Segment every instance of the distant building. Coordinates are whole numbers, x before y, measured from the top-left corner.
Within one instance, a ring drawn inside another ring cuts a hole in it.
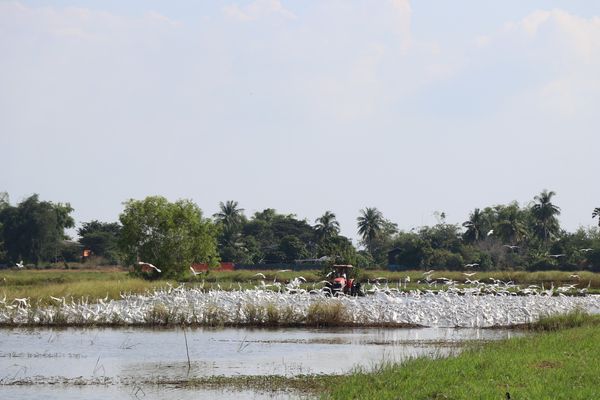
[[[190,266],[196,273],[209,271],[209,269],[215,271],[231,271],[235,270],[235,264],[231,262],[221,262],[219,266],[216,268],[210,269],[208,263],[194,263]]]

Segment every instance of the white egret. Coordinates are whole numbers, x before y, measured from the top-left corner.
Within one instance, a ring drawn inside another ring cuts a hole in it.
[[[138,265],[142,266],[142,269],[144,269],[144,267],[154,269],[159,273],[163,272],[160,269],[153,265],[153,264],[140,261],[139,260]]]
[[[565,257],[567,255],[565,254],[549,254],[548,257],[552,257],[557,259],[561,257]]]

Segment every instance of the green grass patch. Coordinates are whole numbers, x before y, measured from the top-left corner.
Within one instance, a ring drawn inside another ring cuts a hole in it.
[[[576,312],[568,315],[547,317],[532,328],[543,332],[530,336],[474,346],[454,357],[437,359],[420,358],[411,360],[400,365],[382,364],[373,372],[357,371],[345,377],[323,397],[329,399],[505,399],[508,392],[511,399],[587,399],[600,398],[600,387],[597,383],[597,378],[600,373],[600,363],[596,362],[600,355],[600,340],[599,317]]]

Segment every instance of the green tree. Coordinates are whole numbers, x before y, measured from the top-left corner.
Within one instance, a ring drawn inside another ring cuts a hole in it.
[[[362,240],[370,254],[373,255],[373,249],[374,240],[381,234],[384,223],[384,219],[382,213],[377,208],[373,207],[373,208],[368,207],[362,210],[361,209],[357,222],[358,232],[361,236]]]
[[[552,203],[552,198],[557,193],[545,190],[538,195],[534,197],[535,203],[531,208],[531,213],[535,220],[535,231],[537,236],[546,244],[551,237],[556,235],[560,228],[557,218],[560,214],[560,208]]]
[[[296,236],[289,235],[282,238],[279,245],[279,250],[283,255],[284,259],[282,260],[287,263],[292,263],[296,260],[308,258],[308,253],[305,244]]]
[[[444,249],[456,253],[460,252],[462,244],[460,236],[460,230],[457,225],[444,223],[439,223],[431,227],[423,227],[419,233],[422,238],[429,243],[432,249]]]
[[[217,248],[218,227],[209,220],[202,217],[202,213],[198,206],[189,200],[179,200],[173,203],[161,196],[152,196],[141,200],[130,200],[125,203],[125,208],[119,218],[122,226],[119,244],[127,264],[134,265],[138,261],[149,262],[161,269],[163,276],[176,277],[187,271],[191,263],[198,262],[206,262],[214,264],[218,261]]]
[[[88,222],[84,222],[78,230],[78,235],[80,236],[79,243],[92,251],[94,255],[104,257],[109,263],[116,263],[118,260],[118,242],[121,229],[120,224],[115,222],[111,223],[107,223],[95,220]]]
[[[600,228],[600,207],[596,207],[593,211],[592,216],[592,218],[598,217],[598,225]]]
[[[336,219],[336,215],[330,211],[326,211],[323,215],[315,220],[316,224],[314,228],[317,234],[319,241],[321,241],[338,235],[340,231],[340,227],[339,223]]]
[[[216,219],[216,221],[222,224],[225,230],[234,230],[238,228],[243,223],[245,218],[243,214],[244,209],[237,206],[239,206],[237,201],[229,200],[224,203],[220,201],[219,205],[220,211],[212,216]]]
[[[220,211],[213,216],[220,228],[220,234],[218,238],[219,252],[221,259],[228,262],[242,262],[247,260],[248,253],[247,248],[241,236],[241,231],[246,221],[246,219],[243,213],[244,209],[240,208],[237,201],[230,200],[224,203],[222,202],[219,203]]]
[[[338,235],[327,237],[319,241],[317,253],[317,257],[328,257],[331,264],[352,264],[357,266],[357,254],[356,250],[352,244],[351,240],[344,236]]]
[[[242,230],[242,240],[245,244],[251,241],[253,245],[252,256],[255,263],[279,263],[286,262],[291,259],[284,249],[289,249],[290,236],[296,237],[298,241],[292,241],[296,244],[302,242],[304,250],[301,252],[309,257],[315,256],[316,250],[316,233],[312,226],[310,226],[306,220],[298,220],[295,215],[291,214],[286,215],[277,213],[274,209],[267,209],[263,211],[255,213],[251,220],[246,223]],[[282,240],[287,237],[286,243],[282,244]],[[297,257],[293,259],[304,258],[302,257]]]
[[[4,245],[3,228],[1,221],[0,223],[0,261],[4,261],[6,256],[6,253]],[[9,200],[9,196],[7,192],[0,192],[0,212],[1,214],[2,210],[10,205]]]
[[[4,191],[5,192],[0,192],[0,211],[5,208],[9,206],[10,204],[9,198],[9,194],[8,193]]]
[[[461,225],[466,228],[466,230],[463,236],[466,241],[470,243],[476,242],[484,238],[486,234],[486,228],[489,228],[489,224],[486,220],[485,215],[479,208],[475,208],[473,212],[469,215],[469,219]]]
[[[496,216],[496,221],[494,227],[494,235],[498,236],[504,243],[514,243],[521,244],[528,235],[528,232],[526,222],[526,214],[519,206],[516,202],[506,205],[495,206]]]
[[[9,261],[14,262],[22,259],[26,262],[36,263],[55,260],[60,256],[63,242],[67,238],[64,231],[74,226],[74,220],[70,215],[74,209],[69,204],[55,203],[40,200],[38,195],[34,194],[20,203],[16,206],[5,205],[0,212],[0,225],[2,225],[2,235],[6,253],[6,257]]]
[[[391,264],[395,264],[405,269],[415,269],[425,267],[429,265],[429,260],[433,252],[430,242],[422,237],[420,234],[412,232],[400,232],[394,239],[393,243],[394,249],[394,257],[388,261]]]

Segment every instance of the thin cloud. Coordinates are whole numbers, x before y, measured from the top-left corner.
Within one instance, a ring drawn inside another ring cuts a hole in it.
[[[240,21],[254,21],[264,17],[272,16],[273,15],[283,17],[289,19],[295,19],[297,18],[295,14],[284,7],[279,0],[257,0],[243,7],[236,4],[227,5],[223,9],[223,13],[229,18]]]
[[[593,105],[600,102],[600,47],[600,17],[583,18],[560,9],[533,11],[520,20],[508,22],[502,31],[489,37],[485,47],[501,52],[495,56],[500,60],[512,59],[521,65],[521,69],[529,71],[539,71],[544,74],[534,77],[539,82],[514,93],[512,100],[517,104],[553,117],[574,118],[590,115]]]

